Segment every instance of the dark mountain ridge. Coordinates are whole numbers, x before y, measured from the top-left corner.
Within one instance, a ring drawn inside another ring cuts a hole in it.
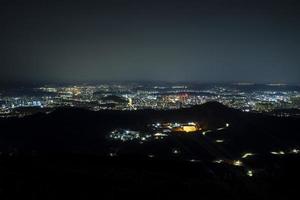
[[[298,191],[297,184],[292,183],[300,177],[298,170],[300,165],[299,155],[272,156],[269,152],[282,150],[288,153],[292,147],[300,147],[299,132],[299,118],[283,118],[254,113],[245,113],[225,106],[216,102],[210,102],[205,104],[184,109],[159,111],[155,110],[120,111],[105,110],[96,112],[78,108],[60,108],[50,113],[41,113],[21,118],[0,119],[0,198],[5,199],[46,199],[92,199],[96,198],[115,199],[125,198],[136,199],[160,199],[164,198],[181,199],[190,199],[196,196],[202,199],[218,199],[222,198],[239,199],[291,199]],[[205,135],[198,133],[193,134],[171,133],[166,139],[149,141],[141,143],[133,141],[127,142],[121,142],[108,140],[107,134],[116,129],[147,130],[149,124],[160,122],[198,122],[206,130],[212,130]],[[219,164],[211,162],[216,159],[226,159],[230,160],[241,159],[241,155],[246,152],[254,152],[256,156],[252,159],[243,160],[245,166],[241,167],[233,166],[229,163]],[[246,177],[248,168],[255,169],[255,177]],[[216,140],[224,140],[224,143],[215,143]],[[230,125],[223,129],[225,124]]]
[[[237,138],[249,138],[249,143],[257,144],[261,141],[265,143],[269,139],[274,137],[279,141],[283,140],[290,141],[299,141],[298,127],[299,119],[274,117],[261,114],[249,113],[245,113],[225,106],[216,102],[210,102],[205,104],[184,109],[160,111],[154,110],[120,111],[105,110],[96,112],[78,108],[60,108],[48,114],[42,113],[20,118],[0,119],[0,138],[4,146],[10,146],[19,145],[23,148],[38,146],[49,147],[52,149],[59,146],[65,149],[76,149],[81,147],[85,149],[90,149],[94,145],[101,150],[105,142],[105,136],[114,129],[119,128],[127,128],[135,130],[143,130],[149,124],[159,122],[180,122],[184,123],[193,121],[199,123],[204,129],[215,129],[219,127],[223,127],[226,123],[230,124],[230,129],[225,131],[230,132],[226,135]]]

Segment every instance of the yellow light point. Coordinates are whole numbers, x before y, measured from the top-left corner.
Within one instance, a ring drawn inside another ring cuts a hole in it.
[[[214,163],[218,163],[219,164],[224,162],[222,161],[224,160],[221,159],[213,161]]]
[[[200,160],[192,159],[188,160],[191,162],[200,162]]]
[[[234,166],[243,166],[243,163],[239,160],[234,160],[233,163]]]
[[[183,131],[188,132],[194,132],[198,130],[196,126],[184,126],[182,127]]]
[[[158,136],[156,137],[161,136],[167,136],[167,134],[159,133],[155,133],[154,136]]]
[[[179,150],[175,149],[172,150],[173,154],[179,154],[181,152]]]
[[[245,158],[256,155],[252,153],[245,153],[242,157],[243,158]]]
[[[284,155],[285,154],[284,151],[280,151],[276,152],[274,151],[272,152],[271,153],[271,154],[276,155]]]
[[[128,106],[133,109],[135,109],[134,105],[133,104],[132,98],[128,98]]]
[[[253,171],[252,170],[248,170],[247,173],[248,176],[251,177],[253,176]]]

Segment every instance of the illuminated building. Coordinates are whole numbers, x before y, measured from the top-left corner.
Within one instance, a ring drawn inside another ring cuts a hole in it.
[[[284,151],[279,151],[275,152],[277,151],[272,151],[271,154],[276,155],[284,155],[285,154]]]
[[[176,127],[173,128],[172,131],[177,132],[187,132],[185,133],[200,131],[198,130],[202,130],[199,125],[193,122],[192,122],[185,124],[181,124],[180,126]]]

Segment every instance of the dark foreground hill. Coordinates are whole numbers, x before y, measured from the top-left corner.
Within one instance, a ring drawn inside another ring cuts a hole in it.
[[[224,106],[215,102],[184,109],[163,111],[146,110],[140,111],[104,111],[94,112],[86,110],[73,108],[62,108],[48,114],[41,113],[22,118],[0,119],[0,199],[119,199],[123,198],[138,199],[191,199],[196,197],[200,199],[228,198],[233,199],[291,199],[298,191],[296,182],[300,177],[300,156],[297,152],[300,145],[300,139],[299,118],[279,118],[260,114],[244,113]],[[107,137],[112,130],[121,129],[140,131],[149,131],[149,124],[167,122],[197,122],[207,133],[200,132],[195,134],[179,133],[169,133],[168,137],[161,140],[137,141],[122,142],[111,140]],[[252,158],[242,158],[245,153],[254,153]]]

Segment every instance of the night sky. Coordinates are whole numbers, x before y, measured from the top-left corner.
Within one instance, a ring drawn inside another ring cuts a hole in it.
[[[195,81],[200,82],[273,82],[300,83],[300,0],[295,0],[209,0],[205,1],[197,0],[193,1],[183,0],[157,1],[153,0],[145,1],[141,0],[133,1],[126,0],[96,1],[61,1],[0,0],[0,81],[48,81],[55,82],[78,81],[127,80]]]

